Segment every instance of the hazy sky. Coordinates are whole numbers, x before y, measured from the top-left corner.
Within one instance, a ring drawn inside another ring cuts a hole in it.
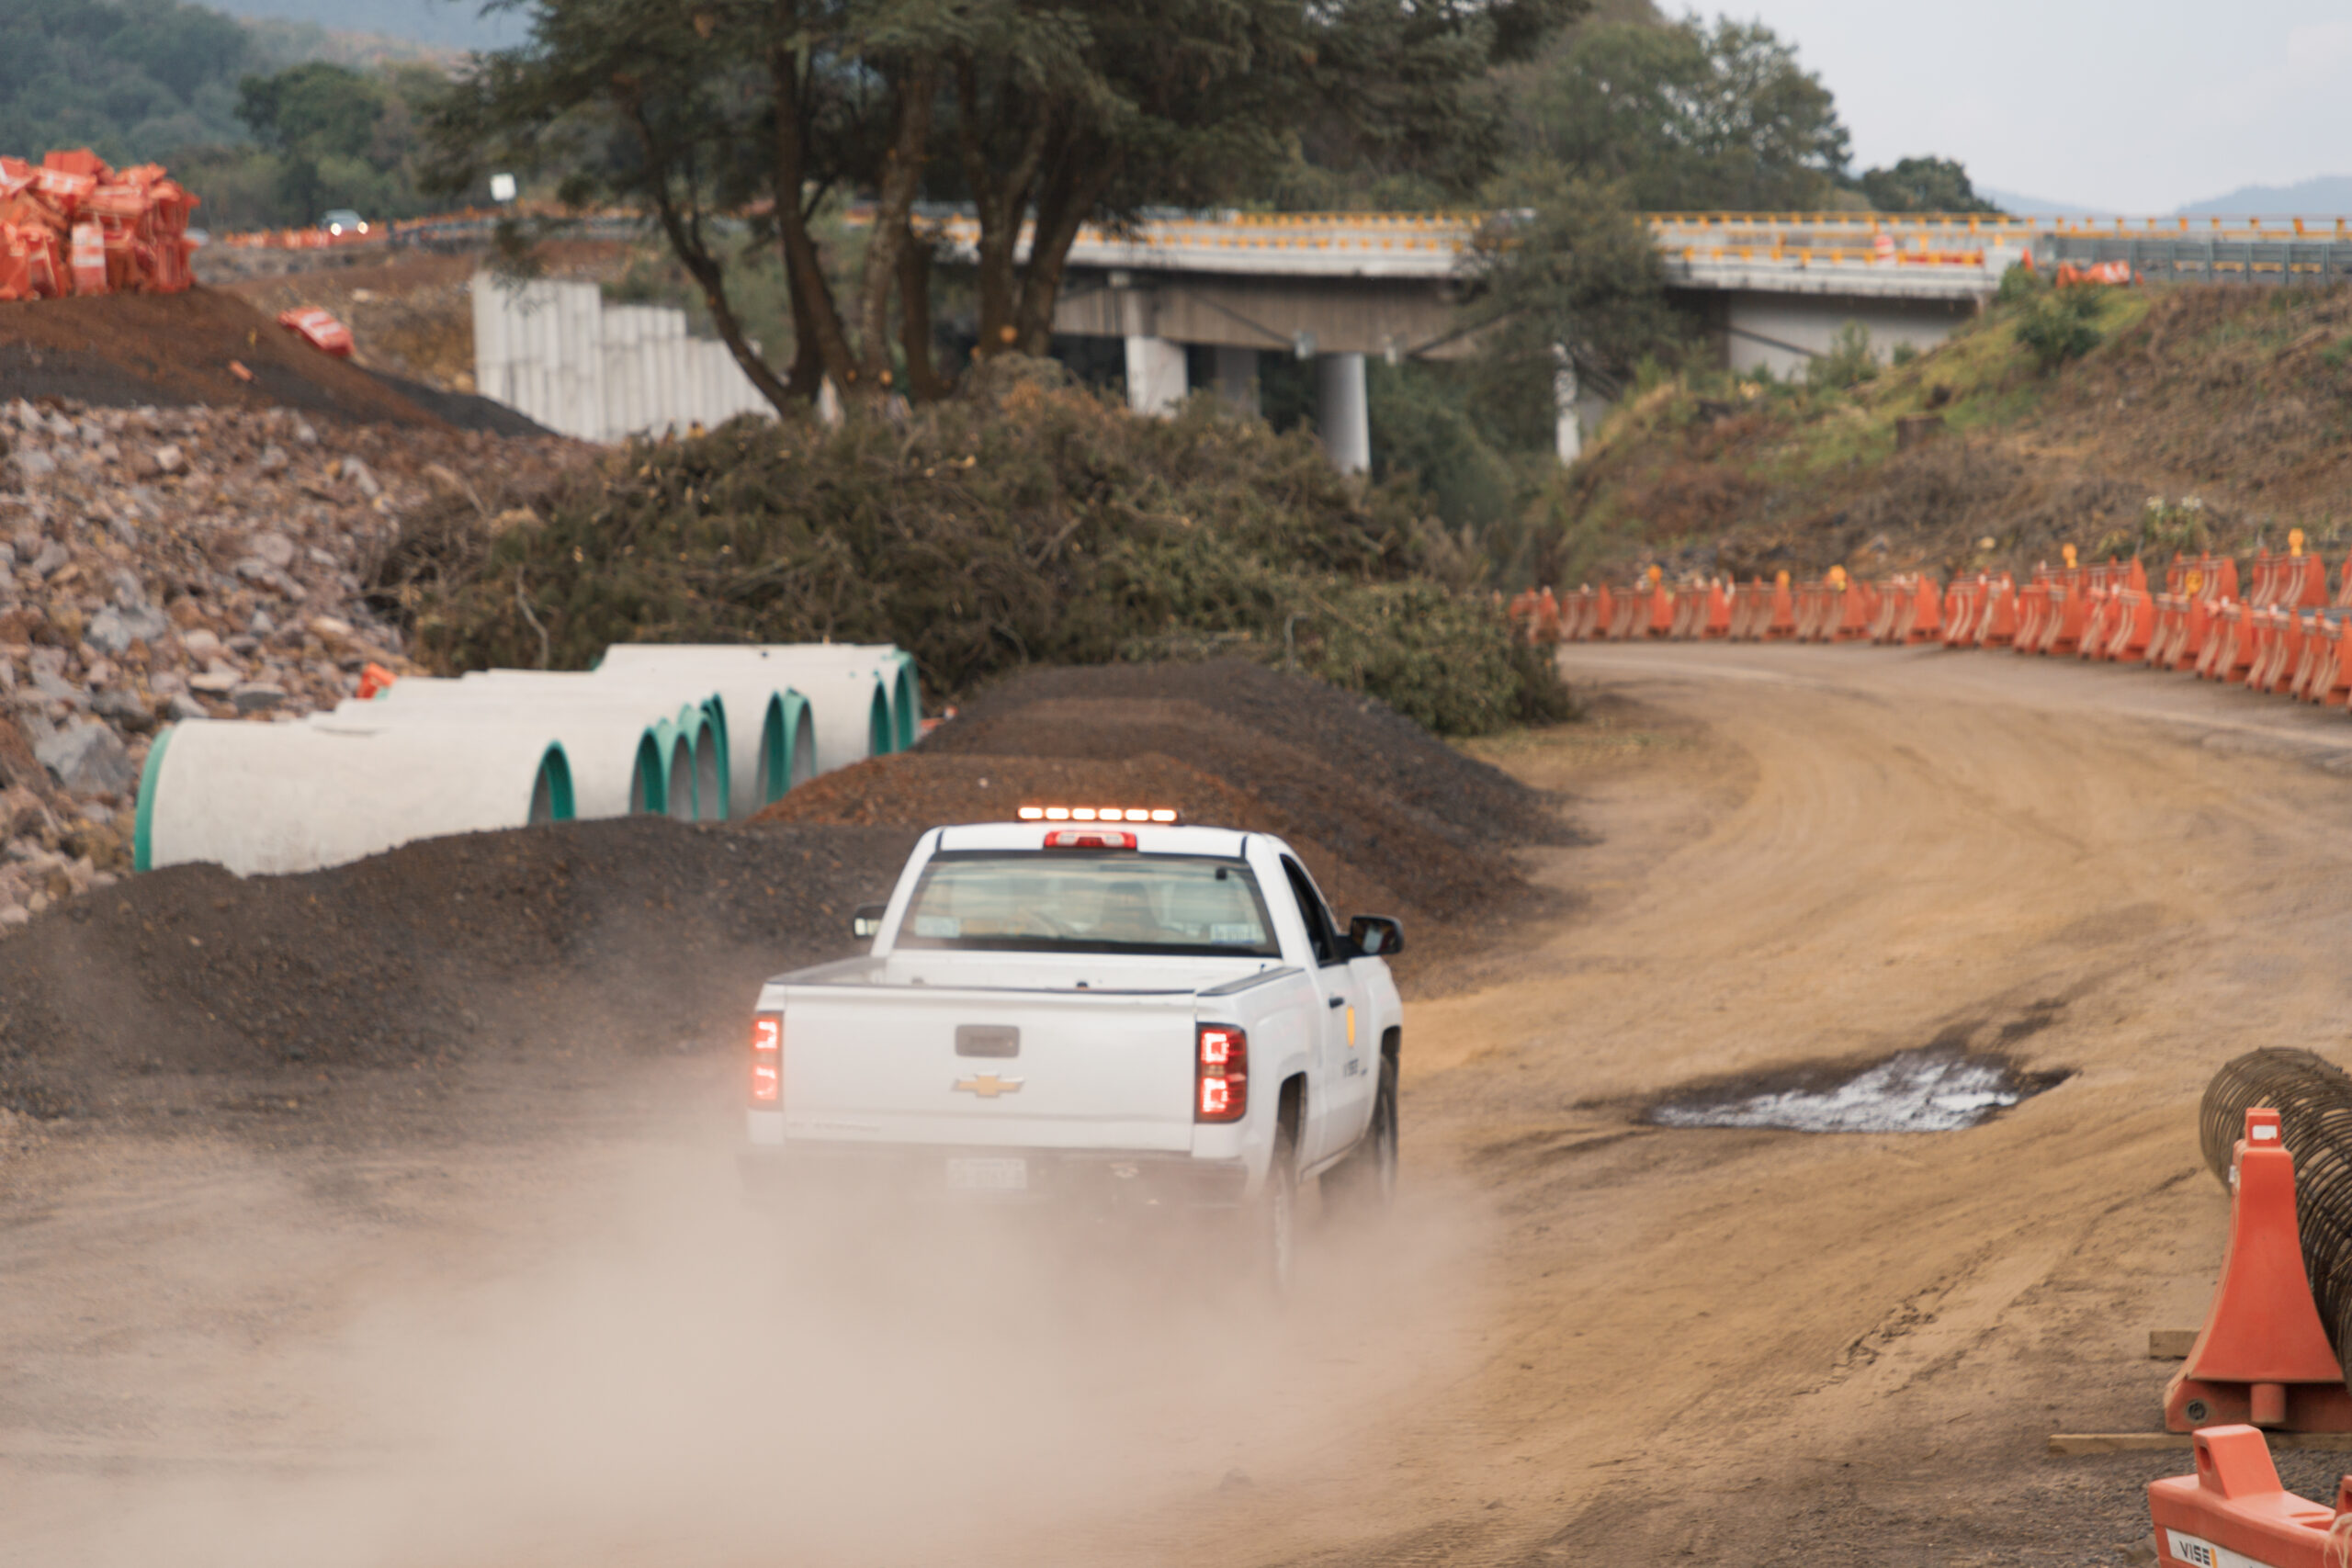
[[[2128,213],[2159,213],[2249,184],[2282,185],[2322,175],[2352,175],[2352,6],[2344,0],[2233,0],[2222,5],[2167,0],[2092,5],[2083,0],[1972,0],[1966,5],[1927,5],[1916,0],[1716,0],[1697,9],[1759,18],[1799,46],[1801,58],[1835,93],[1861,168],[1927,151],[1960,159],[1981,185]]]

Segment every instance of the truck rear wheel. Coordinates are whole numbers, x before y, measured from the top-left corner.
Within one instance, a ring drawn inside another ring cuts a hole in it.
[[[1244,1210],[1241,1263],[1251,1285],[1277,1297],[1286,1294],[1291,1286],[1295,1264],[1297,1160],[1294,1131],[1286,1122],[1278,1127],[1268,1170],[1256,1199]]]
[[[1320,1179],[1327,1202],[1341,1213],[1370,1216],[1385,1212],[1393,1201],[1397,1172],[1399,1143],[1396,1067],[1394,1058],[1383,1056],[1371,1123],[1362,1143]]]

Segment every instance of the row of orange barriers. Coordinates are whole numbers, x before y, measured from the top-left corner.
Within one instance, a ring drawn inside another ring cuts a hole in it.
[[[2018,653],[2138,664],[2336,706],[2352,705],[2352,558],[2347,559],[2332,592],[2324,561],[2304,552],[2301,531],[2292,533],[2286,555],[2257,554],[2242,576],[2234,557],[2176,557],[2154,589],[2139,559],[2079,566],[2069,546],[2065,565],[2037,568],[2021,585],[2007,571],[1967,574],[1940,584],[1928,574],[1897,574],[1874,583],[1850,578],[1840,568],[1814,581],[1709,579],[1669,586],[1657,569],[1631,586],[1522,592],[1508,605],[1513,623],[1532,643],[1634,639],[1842,642],[2010,649]]]

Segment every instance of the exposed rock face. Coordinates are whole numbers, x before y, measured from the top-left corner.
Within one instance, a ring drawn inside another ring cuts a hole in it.
[[[450,431],[316,423],[287,409],[99,409],[50,400],[0,404],[0,937],[40,909],[128,868],[140,771],[161,725],[199,717],[278,723],[342,701],[370,661],[407,673],[400,633],[370,610],[360,587],[396,532],[400,511],[426,500],[451,474],[476,481],[517,468],[549,471],[588,450],[553,438],[503,438]]]

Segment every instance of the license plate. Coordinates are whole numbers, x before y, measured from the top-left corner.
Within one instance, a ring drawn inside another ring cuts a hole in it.
[[[1018,1157],[977,1157],[973,1158],[951,1158],[946,1161],[946,1185],[950,1190],[988,1191],[1020,1191],[1027,1189],[1026,1159]]]

